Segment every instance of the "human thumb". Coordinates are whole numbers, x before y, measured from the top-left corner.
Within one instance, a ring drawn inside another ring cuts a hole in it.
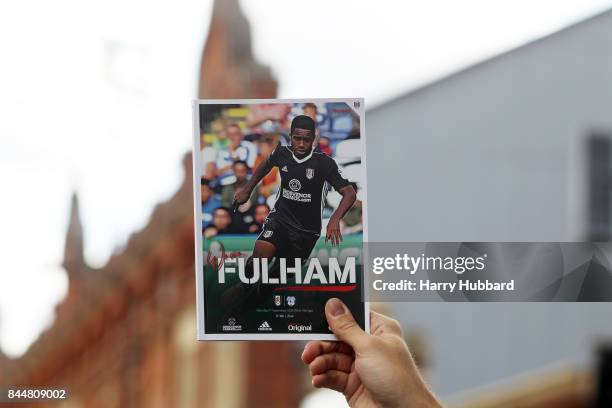
[[[369,335],[362,330],[357,323],[349,310],[343,302],[336,298],[332,298],[327,301],[325,308],[325,312],[328,324],[333,333],[337,336],[339,340],[343,341],[352,347],[357,352],[363,348],[368,339]]]

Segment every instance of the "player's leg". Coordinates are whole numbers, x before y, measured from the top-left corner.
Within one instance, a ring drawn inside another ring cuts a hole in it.
[[[267,259],[268,263],[278,252],[282,246],[283,236],[282,231],[279,231],[276,223],[268,221],[262,230],[255,243],[252,255],[245,261],[245,276],[250,279],[254,274],[254,259],[257,259],[261,266],[262,259]],[[258,291],[259,284],[247,284],[240,282],[225,290],[221,296],[221,305],[228,306],[246,303],[247,298],[259,297]]]
[[[276,253],[277,249],[276,245],[272,242],[264,240],[260,240],[258,239],[255,243],[254,249],[251,258],[257,258],[264,259],[262,258],[270,259],[274,257]]]
[[[266,222],[256,242],[253,254],[249,259],[252,268],[252,259],[258,259],[261,265],[262,259],[267,259],[268,267],[268,277],[277,279],[280,275],[280,265],[278,261],[279,257],[282,257],[285,250],[287,238],[286,228],[282,225],[272,222]],[[275,285],[260,283],[253,285],[255,290],[251,291],[251,295],[244,306],[251,307],[267,298],[273,291]],[[273,258],[276,258],[273,262]]]
[[[269,262],[275,255],[277,251],[277,248],[275,244],[271,242],[257,239],[255,243],[254,249],[252,254],[247,260],[245,264],[245,276],[250,279],[254,276],[254,270],[253,265],[254,259],[257,259],[260,265],[262,264],[262,260],[265,259]]]

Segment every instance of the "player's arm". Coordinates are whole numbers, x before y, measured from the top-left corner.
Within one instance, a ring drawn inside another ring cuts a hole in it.
[[[242,188],[237,190],[234,196],[233,206],[238,206],[243,204],[248,201],[251,195],[253,190],[257,185],[272,169],[274,167],[276,158],[275,155],[276,149],[269,158],[261,163],[256,169],[253,175],[249,180],[246,185]]]
[[[353,205],[356,200],[356,192],[352,185],[349,184],[339,189],[337,192],[343,196],[337,208],[332,215],[328,223],[325,242],[331,241],[332,246],[339,245],[343,238],[340,231],[340,221],[346,213]]]
[[[326,234],[326,243],[329,239],[333,245],[338,245],[342,240],[342,236],[340,232],[340,220],[352,206],[356,199],[356,191],[347,179],[342,176],[337,164],[331,157],[327,162],[328,170],[325,179],[332,187],[342,195],[341,201],[328,222]]]

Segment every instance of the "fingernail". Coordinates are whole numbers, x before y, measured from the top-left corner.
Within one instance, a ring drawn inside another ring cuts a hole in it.
[[[345,311],[344,307],[342,303],[339,299],[335,298],[333,298],[329,300],[328,299],[327,306],[329,309],[330,314],[334,317],[340,316],[341,315],[345,313]]]

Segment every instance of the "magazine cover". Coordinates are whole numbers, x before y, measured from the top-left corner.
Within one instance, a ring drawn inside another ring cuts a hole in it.
[[[292,340],[335,339],[326,322],[324,308],[326,301],[334,296],[343,300],[361,326],[369,332],[368,306],[363,297],[362,245],[367,236],[366,219],[365,134],[363,99],[265,100],[194,100],[194,180],[198,340]]]

